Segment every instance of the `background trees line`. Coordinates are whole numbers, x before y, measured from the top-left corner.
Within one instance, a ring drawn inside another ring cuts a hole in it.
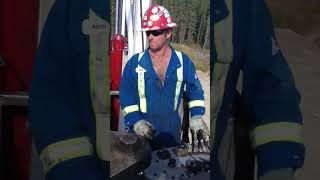
[[[205,50],[210,48],[209,44],[210,34],[210,0],[153,0],[153,3],[157,3],[167,8],[170,13],[172,17],[174,22],[177,23],[177,27],[174,31],[173,38],[173,43],[192,43],[198,45]]]
[[[209,49],[210,47],[210,15],[210,0],[153,0],[152,3],[156,3],[163,6],[167,8],[175,23],[177,23],[177,28],[174,30],[173,39],[172,38],[173,43],[189,43],[194,44],[203,49]],[[111,13],[112,33],[114,32],[114,28],[115,8],[116,8],[115,3],[116,0],[111,0]]]

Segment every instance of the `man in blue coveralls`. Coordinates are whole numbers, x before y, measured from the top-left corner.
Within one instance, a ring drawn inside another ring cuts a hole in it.
[[[165,7],[157,5],[153,5],[145,12],[142,24],[142,30],[146,32],[147,38],[149,42],[149,48],[143,52],[135,55],[129,60],[125,67],[121,81],[120,92],[120,102],[124,115],[124,122],[127,129],[147,138],[151,140],[151,146],[154,150],[163,147],[170,147],[175,146],[180,143],[181,121],[178,112],[179,107],[184,90],[186,88],[186,94],[189,101],[189,106],[191,114],[190,124],[189,122],[190,129],[196,132],[202,130],[205,136],[209,134],[208,129],[202,117],[205,112],[203,91],[199,80],[196,74],[194,65],[188,57],[183,53],[177,51],[170,46],[168,42],[172,35],[172,30],[176,25]]]
[[[104,136],[102,128],[109,128],[103,125],[109,115],[107,105],[109,91],[106,87],[109,81],[107,65],[108,51],[109,16],[109,1],[93,0],[80,1],[76,0],[57,0],[50,11],[42,33],[34,68],[32,84],[30,95],[30,120],[32,131],[40,157],[43,163],[46,179],[55,180],[104,180],[109,178],[109,161],[106,148],[108,142]]]
[[[298,168],[302,167],[304,159],[304,147],[301,136],[302,126],[302,117],[299,106],[300,102],[300,96],[296,88],[292,74],[278,46],[273,29],[272,20],[264,0],[243,0],[239,1],[227,0],[215,0],[211,3],[212,33],[214,38],[212,38],[211,71],[211,95],[214,99],[211,103],[211,135],[213,142],[211,155],[212,165],[211,178],[215,180],[224,180],[228,175],[226,163],[222,161],[229,158],[222,157],[225,151],[224,142],[230,116],[230,106],[234,100],[239,73],[242,71],[242,86],[240,100],[241,104],[241,108],[247,115],[247,121],[249,121],[251,133],[251,142],[254,149],[258,164],[258,176],[260,180],[294,180],[294,171]]]

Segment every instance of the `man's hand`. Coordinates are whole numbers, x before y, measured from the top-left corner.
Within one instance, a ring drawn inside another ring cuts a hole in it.
[[[268,172],[263,176],[258,179],[261,180],[295,180],[294,173],[292,169],[288,168],[289,169],[279,169],[273,170],[269,172]]]
[[[133,129],[136,134],[147,138],[150,139],[152,139],[155,132],[155,129],[154,128],[150,123],[145,120],[141,120],[137,122],[134,125]]]
[[[202,117],[202,116],[198,115],[200,116],[195,116],[191,117],[189,125],[191,130],[192,130],[196,133],[200,130],[204,131],[203,132],[203,137],[205,138],[210,135],[209,129],[208,128]]]

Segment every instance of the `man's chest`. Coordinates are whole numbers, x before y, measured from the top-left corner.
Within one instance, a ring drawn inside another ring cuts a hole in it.
[[[165,57],[158,59],[151,59],[153,69],[156,74],[161,81],[164,82],[165,78],[166,72],[168,68],[170,60],[170,56],[165,56]]]

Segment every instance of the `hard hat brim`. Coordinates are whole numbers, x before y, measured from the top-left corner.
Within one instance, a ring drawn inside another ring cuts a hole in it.
[[[172,28],[176,28],[177,27],[176,23],[168,23],[166,27],[164,28],[162,28],[155,26],[151,28],[150,27],[142,28],[141,27],[140,31],[145,31],[143,32],[148,31],[150,31],[163,29]]]

